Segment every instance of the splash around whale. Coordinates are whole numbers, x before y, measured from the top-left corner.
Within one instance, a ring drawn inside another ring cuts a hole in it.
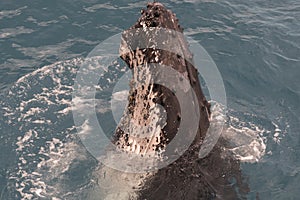
[[[147,66],[143,68],[135,67],[135,54],[129,53],[122,56],[129,63],[126,67],[122,61],[108,70],[96,86],[97,92],[94,104],[79,98],[72,99],[75,80],[80,67],[85,63],[85,59],[77,58],[58,62],[41,68],[20,78],[0,100],[0,120],[0,129],[7,133],[2,135],[1,146],[8,147],[12,152],[4,152],[11,161],[6,171],[1,171],[1,181],[5,180],[7,185],[2,191],[0,197],[8,199],[219,199],[242,199],[248,190],[239,167],[240,161],[257,160],[264,152],[263,143],[259,146],[260,142],[257,138],[257,134],[264,131],[250,125],[248,130],[244,128],[246,122],[238,118],[242,115],[230,116],[230,127],[223,132],[221,138],[209,155],[201,159],[197,156],[202,144],[203,138],[207,138],[208,132],[205,127],[214,127],[218,121],[223,107],[211,101],[212,105],[210,109],[208,104],[201,98],[198,102],[199,116],[211,116],[201,118],[206,126],[200,127],[204,131],[200,133],[197,126],[196,137],[186,137],[193,139],[192,143],[182,155],[176,154],[175,148],[169,148],[170,156],[175,152],[176,161],[162,168],[143,173],[131,173],[118,170],[102,164],[101,160],[95,159],[82,143],[82,138],[77,136],[82,133],[86,137],[92,129],[88,120],[79,125],[74,125],[72,113],[75,109],[84,114],[96,110],[100,122],[106,130],[110,130],[114,134],[112,140],[118,146],[120,150],[130,155],[149,155],[156,159],[163,159],[166,154],[164,150],[177,135],[175,131],[184,119],[180,103],[173,89],[183,92],[190,88],[194,88],[196,95],[185,95],[188,102],[185,110],[191,109],[190,100],[196,101],[199,94],[196,88],[201,89],[200,85],[194,84],[193,73],[186,72],[186,66],[183,57],[189,62],[192,58],[185,54],[185,41],[173,35],[169,38],[153,37],[152,41],[161,42],[172,41],[173,48],[171,53],[160,51],[156,53],[153,49],[145,51],[136,51],[159,72],[166,74],[163,67],[175,73],[179,78],[167,78],[163,79],[158,75],[159,81],[170,80],[171,83],[183,80],[182,87],[170,89],[157,84],[152,86],[153,78],[157,77],[155,73],[149,73]],[[139,20],[136,25],[142,29],[155,31],[168,24],[175,30],[178,23],[172,12],[165,9],[161,4],[149,4],[148,8],[141,12],[143,20]],[[121,122],[132,118],[132,126],[117,124],[110,124],[112,113],[111,101],[127,100],[131,103],[126,106]],[[131,74],[132,83],[127,88],[122,85],[122,90],[115,92],[110,88],[103,87],[102,82],[115,84],[120,72],[127,71]],[[121,54],[127,52],[128,47],[140,47],[151,44],[137,39],[136,45],[130,42],[128,34],[134,31],[126,30],[124,36],[125,42],[121,46]],[[145,138],[136,139],[137,133],[144,133],[148,137],[150,132],[146,132],[148,126],[157,128],[154,135],[163,137],[152,140],[153,147]],[[115,127],[127,130],[133,130],[126,141],[126,134],[120,130],[115,131]],[[143,89],[141,83],[147,83],[156,93]],[[142,74],[147,76],[149,82],[137,76]],[[175,123],[171,123],[168,114],[173,117]],[[100,65],[91,65],[90,68],[98,68]],[[78,106],[73,106],[74,101],[78,101]],[[145,120],[155,116],[155,120]],[[148,102],[151,109],[147,111]],[[123,166],[121,159],[118,165]],[[245,143],[245,137],[250,138]],[[202,85],[203,92],[206,85]],[[204,71],[198,70],[201,75]],[[121,40],[117,45],[119,49]],[[112,94],[112,98],[106,98]],[[142,105],[147,102],[146,106]],[[171,107],[175,108],[176,112]]]

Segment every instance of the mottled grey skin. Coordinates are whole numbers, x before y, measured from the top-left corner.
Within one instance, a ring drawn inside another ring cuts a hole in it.
[[[229,156],[222,157],[222,147],[225,142],[220,139],[212,151],[205,159],[198,159],[198,153],[209,126],[210,105],[207,101],[201,89],[197,70],[193,65],[193,57],[184,38],[174,36],[168,40],[176,40],[180,45],[181,50],[187,59],[185,61],[182,57],[166,51],[159,50],[159,59],[155,61],[155,56],[153,52],[158,50],[149,48],[143,51],[143,62],[153,63],[157,62],[169,66],[183,74],[187,74],[190,83],[196,94],[199,103],[200,119],[197,135],[189,149],[176,161],[167,167],[159,170],[153,177],[146,181],[145,187],[139,191],[139,199],[158,200],[188,200],[211,199],[243,199],[248,190],[247,184],[244,185],[240,169],[240,162]],[[170,90],[159,85],[155,85],[154,91],[158,93],[155,103],[163,105],[167,112],[167,125],[163,128],[161,144],[167,144],[175,135],[180,122],[180,109],[179,104],[175,96]],[[142,28],[144,23],[148,27],[161,27],[183,32],[175,15],[171,11],[166,9],[162,4],[156,2],[147,4],[147,9],[141,11],[142,16],[139,19],[130,29]],[[128,111],[135,112],[136,101],[134,100],[138,92],[135,88],[131,88]],[[121,58],[128,64],[129,68],[133,68],[132,59],[137,59],[133,55],[121,55]],[[113,140],[118,141],[125,134],[118,128]],[[142,43],[149,41],[125,41],[131,45],[137,47]],[[126,40],[126,30],[123,35],[123,39]],[[132,54],[136,56],[134,48]]]

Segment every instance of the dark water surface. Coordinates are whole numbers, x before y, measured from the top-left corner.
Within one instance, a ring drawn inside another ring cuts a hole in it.
[[[0,1],[0,8],[0,173],[0,199],[96,199],[94,189],[97,182],[93,172],[98,164],[79,144],[70,110],[72,86],[76,71],[82,60],[100,42],[132,25],[140,16],[139,11],[146,5],[147,1],[129,1],[119,0],[104,2],[93,0],[85,1],[61,0],[59,1]],[[250,132],[262,139],[265,149],[259,152],[256,161],[239,156],[242,161],[242,171],[250,186],[249,199],[255,199],[257,195],[261,199],[300,199],[300,105],[300,4],[298,0],[275,1],[263,0],[246,1],[236,0],[219,1],[207,0],[202,1],[192,0],[177,1],[171,0],[161,2],[176,14],[185,30],[185,34],[198,41],[209,53],[217,65],[224,80],[227,96],[231,127],[236,133]]]

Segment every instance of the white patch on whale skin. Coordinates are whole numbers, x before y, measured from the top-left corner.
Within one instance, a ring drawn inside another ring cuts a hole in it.
[[[153,84],[151,84],[153,78],[151,74],[150,67],[147,63],[143,64],[143,61],[143,59],[133,59],[133,71],[132,86],[131,90],[136,90],[136,94],[133,99],[129,99],[129,101],[135,101],[134,105],[129,105],[128,109],[132,111],[132,113],[126,110],[124,114],[118,127],[125,133],[119,138],[117,144],[120,150],[124,150],[127,152],[131,152],[140,155],[145,156],[146,154],[149,156],[154,156],[163,149],[157,149],[157,146],[162,143],[161,139],[163,138],[162,130],[166,124],[166,116],[165,109],[161,106],[153,102],[157,95],[153,90]],[[133,57],[139,57],[143,53],[137,49],[136,55],[130,55]],[[117,98],[120,93],[116,93],[112,98]],[[123,93],[128,93],[127,91],[123,91]],[[138,65],[144,64],[142,67]],[[164,148],[163,144],[160,148]]]

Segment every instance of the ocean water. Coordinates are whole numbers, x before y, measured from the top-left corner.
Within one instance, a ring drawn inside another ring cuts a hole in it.
[[[84,1],[0,1],[0,165],[0,200],[17,199],[102,199],[98,192],[99,181],[96,173],[100,165],[86,150],[76,135],[76,128],[73,122],[71,107],[72,88],[77,71],[83,60],[94,47],[107,38],[124,30],[134,24],[140,15],[140,10],[146,6],[147,1],[119,0],[104,2],[94,0]],[[222,76],[225,85],[228,107],[227,128],[223,136],[234,140],[236,147],[231,149],[237,159],[241,159],[241,168],[250,188],[247,199],[298,199],[300,195],[300,105],[300,4],[298,0],[275,1],[261,0],[250,1],[232,0],[221,1],[207,0],[160,1],[169,9],[176,13],[180,23],[185,29],[184,33],[200,43],[214,60]],[[107,101],[100,102],[99,111],[104,113],[109,107]],[[113,130],[115,124],[108,124],[106,130]],[[115,74],[107,78],[114,79]]]

